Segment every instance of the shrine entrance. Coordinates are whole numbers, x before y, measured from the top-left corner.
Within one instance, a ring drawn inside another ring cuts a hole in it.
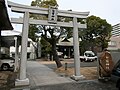
[[[78,22],[78,19],[84,19],[84,21],[87,17],[89,13],[90,12],[78,12],[72,11],[58,10],[58,8],[52,6],[48,8],[43,8],[23,5],[11,2],[8,1],[8,5],[11,9],[14,12],[19,13],[23,13],[24,15],[24,17],[22,18],[12,18],[11,21],[12,23],[23,24],[22,35],[21,54],[20,71],[20,76],[18,80],[16,82],[16,86],[21,85],[29,85],[29,80],[26,76],[26,70],[27,54],[27,42],[28,36],[29,24],[36,24],[49,26],[64,27],[72,27],[73,29],[73,36],[74,52],[74,57],[75,71],[75,75],[73,75],[73,78],[76,80],[78,80],[82,78],[82,75],[80,73],[80,65],[79,54],[80,56],[79,51],[79,45],[78,32],[78,28],[81,29],[85,29],[87,27],[85,22],[83,25],[82,23]],[[29,18],[29,16],[30,12],[32,14],[46,15],[48,16],[48,20],[37,20]],[[57,17],[59,16],[64,17],[68,17],[72,18],[72,22],[63,22],[57,21]]]

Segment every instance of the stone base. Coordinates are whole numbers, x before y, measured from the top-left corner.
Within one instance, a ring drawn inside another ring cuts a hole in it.
[[[29,79],[27,78],[23,80],[16,79],[15,84],[15,86],[24,86],[29,85]]]
[[[71,75],[71,79],[75,80],[76,81],[82,80],[86,78],[82,75],[78,76],[73,75],[72,77]]]

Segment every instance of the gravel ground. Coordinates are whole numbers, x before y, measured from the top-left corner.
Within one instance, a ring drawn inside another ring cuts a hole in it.
[[[10,90],[11,87],[12,89],[15,85],[16,73],[15,72],[7,71],[0,71],[0,90]]]
[[[65,66],[60,67],[62,68],[58,68],[54,67],[53,64],[54,65],[56,65],[54,61],[40,61],[40,63],[45,65],[49,67],[52,67],[52,65],[53,67],[54,68],[50,68],[54,70],[54,72],[55,72],[59,75],[63,76],[70,77],[73,75],[74,75],[74,68],[69,66],[70,63],[73,63],[73,60],[71,61],[66,62],[68,63],[68,67],[66,69]],[[99,78],[98,77],[97,67],[81,67],[80,70],[81,75],[83,75],[84,76],[86,80],[91,80]],[[66,63],[64,62],[66,61],[62,61],[62,64]],[[50,66],[50,65],[51,65],[51,66]]]

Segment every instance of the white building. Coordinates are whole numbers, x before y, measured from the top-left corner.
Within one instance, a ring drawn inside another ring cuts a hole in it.
[[[113,36],[109,39],[111,40],[108,44],[108,50],[120,50],[120,36]]]
[[[112,37],[109,39],[111,40],[108,45],[108,50],[120,50],[120,23],[117,24],[111,27],[113,28],[111,34],[112,32]]]
[[[6,50],[6,46],[5,48],[3,45],[1,50],[3,51],[3,52],[8,54],[8,52],[9,51],[10,56],[14,57],[15,55],[15,37],[21,37],[21,32],[16,31],[12,30],[14,31],[2,31],[1,36],[2,34],[3,39],[6,39],[3,41],[7,41],[4,43],[10,43],[8,47],[7,48],[8,50]],[[32,41],[32,40],[28,38],[28,42],[27,53],[27,58],[30,59],[36,59],[35,48],[37,47],[36,43]],[[21,46],[19,43],[18,47],[19,57],[20,57],[21,50]]]
[[[120,23],[117,24],[112,26],[113,30],[112,28],[112,36],[120,36]]]
[[[35,48],[36,45],[34,44],[37,44],[30,39],[28,39],[27,53],[27,58],[29,59],[33,59],[31,60],[36,59]],[[15,54],[15,46],[10,46],[10,54],[13,58]],[[19,47],[19,55],[20,57],[21,49],[21,44]],[[34,45],[34,46],[33,47],[33,45]]]

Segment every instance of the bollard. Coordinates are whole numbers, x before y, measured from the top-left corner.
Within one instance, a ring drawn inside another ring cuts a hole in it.
[[[67,70],[67,63],[65,63],[65,70]]]

